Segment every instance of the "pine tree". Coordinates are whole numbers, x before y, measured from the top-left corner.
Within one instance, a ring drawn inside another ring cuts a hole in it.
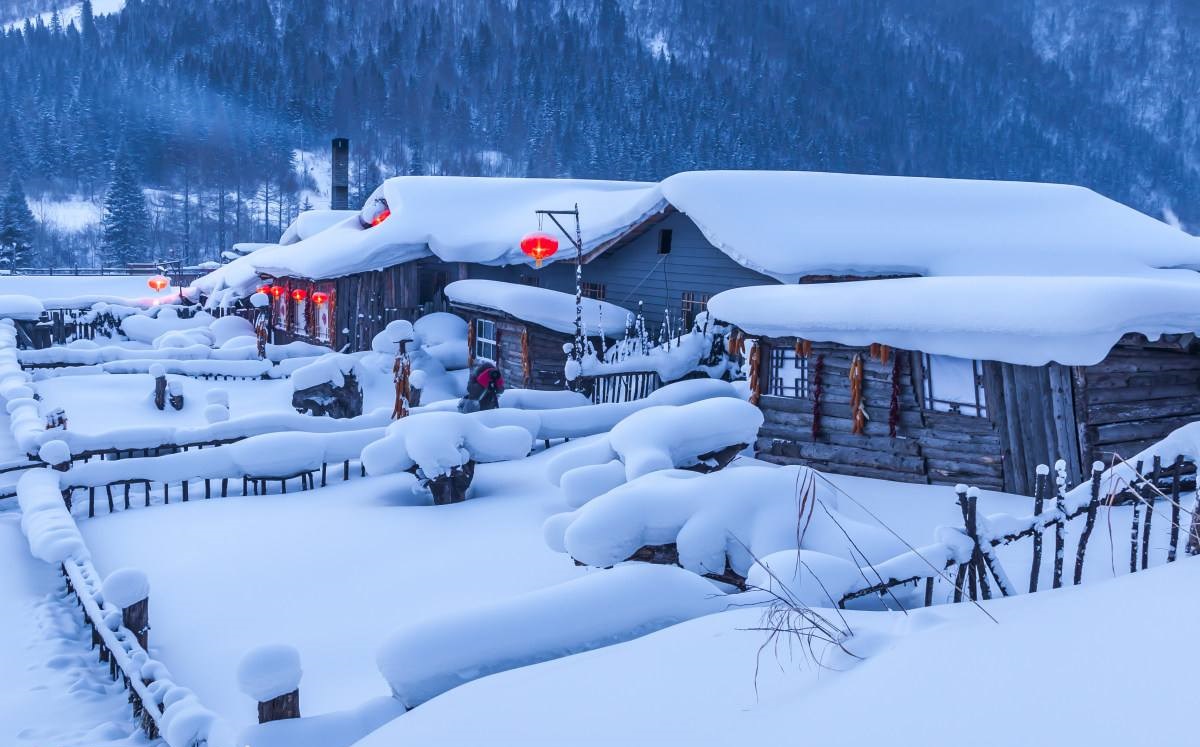
[[[95,23],[93,7],[90,0],[84,0],[81,6],[80,15],[80,31],[85,45],[90,46],[94,46],[98,40],[98,34]]]
[[[113,165],[113,176],[106,195],[102,225],[101,248],[104,261],[109,265],[117,265],[146,260],[149,246],[150,222],[144,195],[135,170],[123,148]]]
[[[35,218],[28,206],[24,190],[18,175],[14,172],[11,177],[8,192],[0,208],[0,266],[10,269],[28,265],[32,251],[36,228]]]

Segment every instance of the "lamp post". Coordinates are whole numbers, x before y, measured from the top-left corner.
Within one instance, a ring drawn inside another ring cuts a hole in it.
[[[584,345],[582,319],[582,242],[578,203],[570,210],[535,210],[540,222],[542,217],[548,217],[573,246],[576,250],[575,293],[575,333],[572,352],[572,361],[581,362],[583,355]],[[522,250],[535,258],[535,266],[540,267],[543,259],[553,254],[557,249],[557,242],[550,236],[539,231],[526,237],[522,242]],[[573,235],[558,218],[569,216],[574,217],[575,227]],[[543,239],[550,239],[549,243]]]

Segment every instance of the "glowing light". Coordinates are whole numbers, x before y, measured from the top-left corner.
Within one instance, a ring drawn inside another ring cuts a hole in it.
[[[314,292],[311,297],[311,299],[314,304],[321,305],[325,304],[329,299],[329,294],[322,292]]]
[[[307,291],[303,289],[298,288],[291,291],[291,298],[297,302],[301,302],[305,300],[307,296]]]
[[[521,251],[535,260],[535,267],[540,268],[544,259],[554,255],[557,251],[559,243],[557,239],[548,233],[537,231],[528,234],[520,241]]]
[[[147,282],[148,286],[156,292],[160,292],[170,285],[169,279],[161,275],[157,275],[148,279]]]

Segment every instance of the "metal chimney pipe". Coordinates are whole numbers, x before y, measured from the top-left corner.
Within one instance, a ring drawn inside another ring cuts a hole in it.
[[[332,170],[331,193],[331,209],[338,210],[344,210],[349,209],[349,139],[339,137],[332,140]]]

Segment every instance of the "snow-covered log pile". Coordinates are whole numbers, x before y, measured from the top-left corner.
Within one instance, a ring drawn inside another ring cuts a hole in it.
[[[906,549],[892,534],[837,513],[837,492],[814,472],[804,467],[747,466],[703,474],[690,471],[669,469],[649,473],[594,498],[575,511],[550,517],[543,528],[548,546],[588,565],[606,567],[632,558],[677,563],[689,571],[735,582],[746,577],[755,560],[777,552],[798,549],[812,550],[856,563],[893,556]]]
[[[46,469],[35,469],[25,473],[18,483],[18,499],[23,513],[22,528],[33,554],[43,561],[61,566],[70,590],[77,595],[84,614],[99,639],[102,656],[110,657],[115,667],[114,679],[120,678],[130,690],[130,701],[148,737],[152,739],[160,737],[171,747],[232,747],[228,730],[215,714],[203,706],[191,690],[176,684],[164,664],[151,658],[139,642],[137,634],[124,626],[119,602],[132,601],[137,592],[128,583],[141,575],[129,573],[104,583],[91,562],[88,550],[70,514],[65,507],[59,486],[59,473]]]
[[[410,709],[455,687],[492,674],[626,641],[693,618],[725,610],[729,602],[712,583],[676,568],[632,565],[594,573],[562,584],[453,614],[430,618],[397,630],[381,647],[377,656],[378,666],[396,698]]]
[[[610,433],[560,453],[548,463],[547,470],[549,481],[561,487],[570,506],[576,508],[623,483],[654,471],[679,468],[705,472],[722,468],[754,440],[764,418],[757,408],[741,399],[721,397],[678,406],[652,406],[634,413],[617,424]]]

